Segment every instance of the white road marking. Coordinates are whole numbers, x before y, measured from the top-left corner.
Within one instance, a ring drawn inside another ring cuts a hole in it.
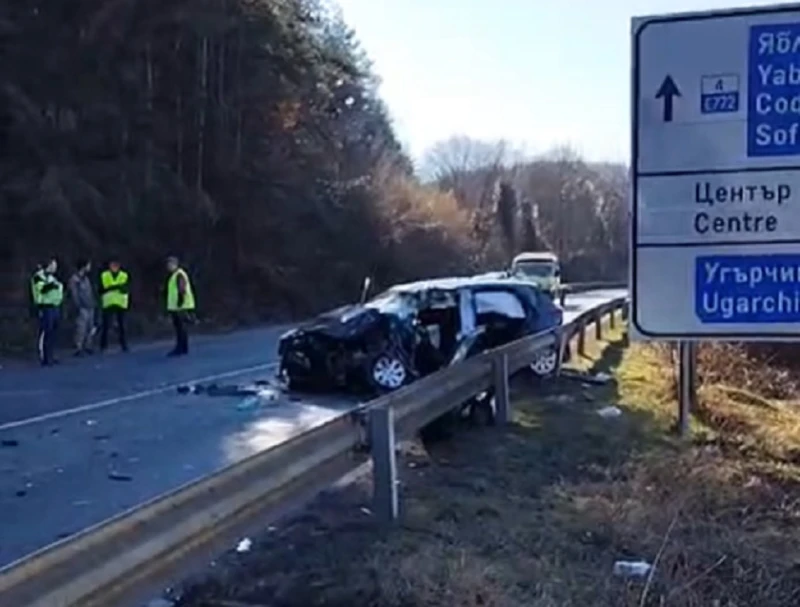
[[[16,428],[36,423],[60,418],[79,413],[93,411],[114,405],[138,400],[170,391],[184,385],[206,382],[235,376],[257,371],[266,370],[278,367],[278,362],[271,362],[217,374],[187,380],[118,397],[108,399],[68,409],[53,412],[0,425],[0,431]]]

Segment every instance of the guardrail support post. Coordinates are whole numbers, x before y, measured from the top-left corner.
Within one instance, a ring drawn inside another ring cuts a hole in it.
[[[505,425],[510,421],[511,415],[511,410],[509,394],[508,357],[506,354],[502,354],[493,360],[494,386],[496,409],[496,413],[495,417],[497,425]]]
[[[554,374],[556,378],[560,376],[566,348],[569,346],[569,339],[562,327],[556,334],[557,343],[556,341],[557,358]]]
[[[609,327],[612,331],[615,329],[616,325],[616,310],[615,308],[611,308],[609,315]]]
[[[602,313],[598,312],[595,317],[595,338],[597,341],[601,341],[603,332],[602,331],[602,317],[603,319]]]
[[[371,455],[373,462],[373,505],[375,513],[381,522],[391,522],[398,518],[399,504],[397,485],[397,470],[395,448],[395,436],[393,414],[391,407],[383,406],[371,409],[369,418]]]
[[[577,352],[580,357],[586,357],[585,343],[586,337],[586,324],[584,320],[579,321],[578,333],[577,348]]]

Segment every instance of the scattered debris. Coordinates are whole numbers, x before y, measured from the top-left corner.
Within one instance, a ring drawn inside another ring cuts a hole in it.
[[[25,490],[19,490],[15,492],[16,497],[23,497],[27,495],[27,491]]]
[[[365,507],[361,507],[360,509],[362,513],[368,516],[372,516],[372,512],[369,508]]]
[[[237,410],[248,410],[257,408],[266,403],[273,403],[278,401],[282,394],[277,390],[273,388],[269,388],[260,390],[252,394],[240,402],[237,406]]]
[[[261,403],[260,399],[256,396],[251,396],[241,401],[237,406],[237,409],[241,411],[253,409],[259,407]]]
[[[0,441],[0,446],[5,447],[15,447],[19,446],[19,441],[15,439],[2,439],[4,440]]]
[[[561,374],[564,378],[582,382],[583,387],[589,387],[593,385],[604,385],[610,382],[613,378],[612,376],[604,372],[598,372],[594,374],[588,373],[584,371],[569,369],[563,369]]]
[[[644,577],[648,575],[652,567],[652,565],[644,561],[618,561],[614,563],[613,570],[613,575],[620,577],[632,578],[639,577]]]
[[[618,417],[622,415],[622,410],[615,406],[607,406],[597,411],[597,414],[606,419],[614,418]]]
[[[240,553],[244,553],[249,552],[252,547],[252,540],[249,538],[244,538],[237,544],[236,551]]]
[[[85,422],[87,426],[93,426],[97,425],[97,421],[95,420],[90,419]]]
[[[107,477],[111,480],[122,481],[133,481],[133,476],[117,472],[109,472]]]
[[[266,388],[268,389],[263,389],[258,392],[259,398],[268,402],[274,402],[280,399],[281,395],[280,391],[274,388]]]

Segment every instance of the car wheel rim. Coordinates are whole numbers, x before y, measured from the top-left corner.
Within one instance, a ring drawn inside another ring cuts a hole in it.
[[[550,374],[555,371],[557,364],[557,354],[555,350],[550,349],[537,356],[533,363],[531,364],[531,368],[536,374],[541,376]]]
[[[404,366],[401,361],[395,358],[385,357],[380,357],[374,364],[372,373],[374,381],[380,386],[385,388],[394,389],[399,388],[405,382],[406,376],[406,371]]]

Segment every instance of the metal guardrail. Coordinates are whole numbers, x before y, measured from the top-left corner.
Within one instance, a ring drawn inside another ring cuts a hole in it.
[[[409,435],[483,391],[494,389],[497,424],[504,424],[511,418],[508,377],[531,363],[534,353],[544,348],[557,347],[561,355],[567,343],[577,337],[577,352],[583,352],[587,327],[594,324],[596,337],[601,337],[604,317],[614,326],[618,310],[627,315],[627,298],[621,297],[589,309],[556,330],[534,335],[485,353],[424,378],[400,390],[377,399],[221,471],[191,483],[36,552],[0,570],[0,604],[16,607],[112,607],[142,596],[142,592],[162,588],[190,563],[207,562],[253,527],[275,519],[290,506],[302,503],[371,459],[374,489],[374,512],[383,521],[393,520],[398,514],[395,438]]]

